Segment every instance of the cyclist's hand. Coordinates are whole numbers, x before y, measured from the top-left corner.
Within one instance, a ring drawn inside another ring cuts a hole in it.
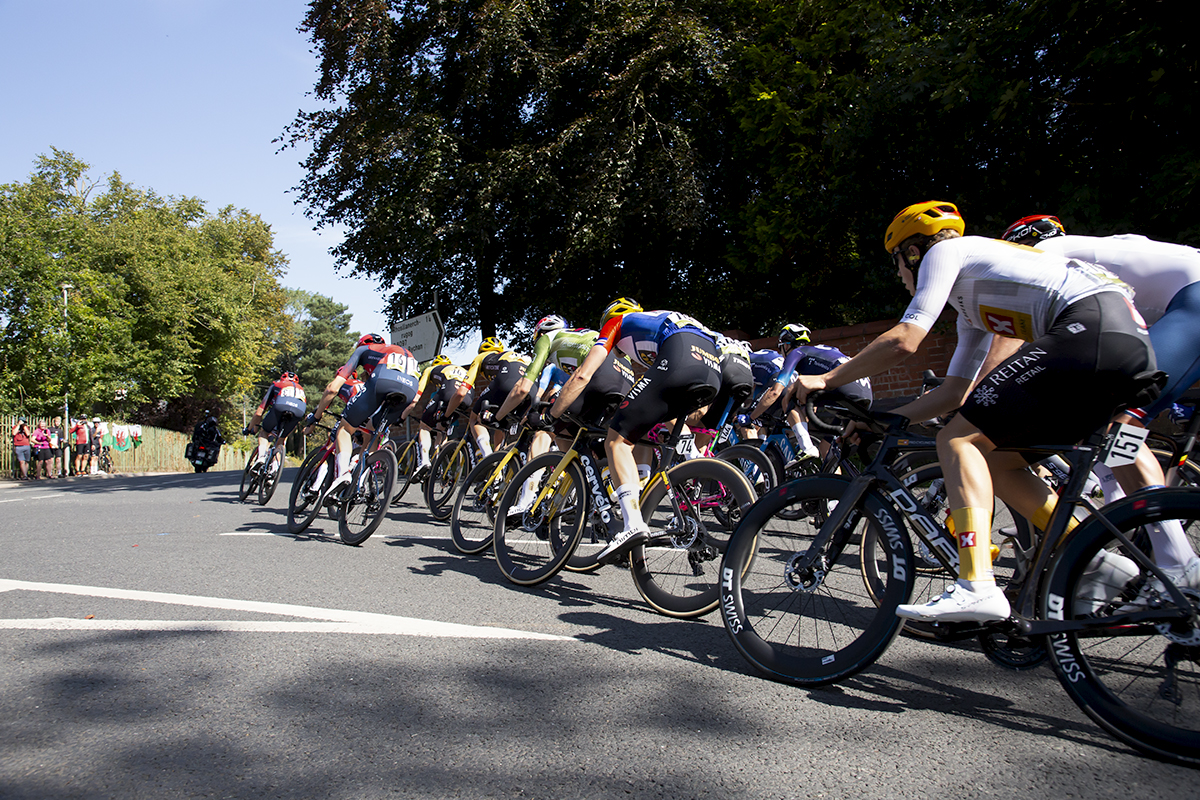
[[[248,436],[253,435],[249,426],[245,426],[242,431],[242,435],[244,436]]]
[[[549,430],[553,427],[555,420],[544,410],[531,411],[528,416],[528,423],[531,428],[536,431],[545,431]]]
[[[481,412],[480,419],[483,424],[491,424],[496,421],[493,412],[490,408]]]
[[[798,375],[792,387],[794,394],[796,405],[805,405],[808,396],[811,392],[825,390],[827,385],[824,375]]]
[[[867,425],[858,421],[849,421],[846,426],[841,436],[842,439],[852,445],[858,445],[862,443],[860,432],[866,433],[870,430]]]

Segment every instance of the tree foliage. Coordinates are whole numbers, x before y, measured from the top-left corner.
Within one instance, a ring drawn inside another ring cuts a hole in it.
[[[10,409],[23,405],[40,414],[60,407],[66,390],[73,408],[83,412],[140,409],[141,420],[186,425],[165,409],[176,399],[197,395],[199,402],[238,395],[252,385],[280,347],[290,346],[293,334],[278,279],[285,260],[274,248],[270,228],[249,212],[225,208],[213,215],[195,198],[166,198],[135,188],[113,173],[103,185],[88,178],[88,166],[68,153],[56,150],[40,158],[28,182],[0,186],[0,355],[0,405]],[[64,319],[63,284],[69,284]]]
[[[312,145],[301,193],[320,224],[344,224],[351,233],[336,253],[340,264],[377,277],[392,293],[392,314],[429,309],[435,288],[450,332],[511,328],[551,310],[590,324],[600,306],[615,294],[634,294],[649,305],[691,310],[713,324],[766,334],[787,317],[821,327],[893,315],[906,301],[880,248],[881,232],[899,208],[927,198],[958,201],[972,232],[995,236],[1016,216],[1055,212],[1077,233],[1138,232],[1166,240],[1200,244],[1196,186],[1200,155],[1194,135],[1200,64],[1192,39],[1167,4],[1064,0],[850,0],[734,0],[730,2],[631,0],[412,2],[405,0],[313,0],[303,26],[323,59],[316,89],[324,109],[301,113],[288,130],[293,144]]]

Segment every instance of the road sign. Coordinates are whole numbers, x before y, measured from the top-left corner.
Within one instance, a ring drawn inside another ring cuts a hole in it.
[[[441,350],[444,340],[444,328],[437,312],[431,312],[399,322],[391,331],[391,343],[411,350],[419,361],[427,361],[437,355]]]

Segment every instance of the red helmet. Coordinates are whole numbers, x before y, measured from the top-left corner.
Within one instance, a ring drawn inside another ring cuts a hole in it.
[[[385,341],[382,336],[376,333],[369,333],[361,336],[357,342],[357,346],[361,346],[371,344],[383,344]]]
[[[1057,217],[1046,215],[1032,215],[1021,218],[1008,227],[1001,238],[1006,241],[1018,243],[1035,243],[1040,240],[1057,236],[1065,235],[1065,228]]]

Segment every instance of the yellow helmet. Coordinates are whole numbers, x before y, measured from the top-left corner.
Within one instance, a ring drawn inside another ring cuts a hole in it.
[[[601,329],[612,318],[616,316],[622,316],[629,313],[642,312],[643,308],[633,299],[626,297],[620,297],[609,304],[603,312],[600,324]]]
[[[890,255],[906,240],[915,235],[931,236],[945,229],[951,229],[962,235],[965,229],[965,223],[956,206],[950,202],[930,201],[908,206],[899,213],[888,227],[885,234],[885,249]]]
[[[502,342],[496,337],[486,337],[481,343],[478,350],[479,355],[486,352],[503,352],[505,348]]]
[[[432,359],[431,366],[438,367],[436,366],[450,365],[452,362],[450,358],[443,354],[439,354]]]

